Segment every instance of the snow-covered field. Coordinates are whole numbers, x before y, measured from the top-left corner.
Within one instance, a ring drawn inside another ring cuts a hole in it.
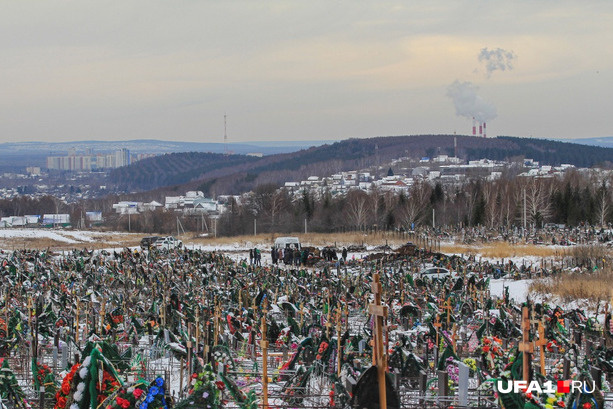
[[[132,237],[137,237],[137,235],[119,232],[106,232],[75,230],[19,228],[8,228],[4,229],[0,229],[0,238],[5,244],[11,244],[11,240],[17,239],[40,240],[46,239],[62,243],[79,245],[83,243],[104,242],[111,244],[116,243],[117,237],[128,239]]]

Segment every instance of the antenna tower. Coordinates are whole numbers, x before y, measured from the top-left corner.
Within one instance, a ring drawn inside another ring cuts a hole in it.
[[[228,155],[227,142],[227,116],[225,112],[224,115],[224,151],[225,155]]]

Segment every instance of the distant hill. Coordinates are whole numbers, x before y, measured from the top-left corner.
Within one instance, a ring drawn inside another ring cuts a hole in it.
[[[104,141],[90,140],[63,142],[45,142],[41,141],[27,142],[16,142],[0,143],[0,171],[4,172],[15,171],[24,171],[27,166],[35,166],[46,167],[46,156],[60,156],[67,155],[70,149],[75,149],[79,155],[90,149],[93,153],[106,153],[125,148],[134,153],[150,153],[160,155],[169,153],[188,152],[200,152],[223,153],[237,154],[258,153],[265,155],[294,152],[314,146],[318,146],[335,141],[316,140],[312,141],[250,141],[246,143],[227,143],[229,144],[206,142],[188,142],[147,139],[112,141]]]
[[[586,145],[613,148],[613,136],[609,136],[605,137],[585,138],[579,138],[567,140],[569,142]]]
[[[510,137],[486,138],[458,135],[415,135],[407,136],[379,137],[362,139],[350,139],[289,153],[271,155],[261,158],[233,155],[226,156],[217,154],[181,153],[151,158],[111,172],[112,181],[130,190],[158,189],[155,193],[196,189],[215,194],[237,194],[251,189],[258,184],[267,183],[279,184],[288,181],[304,179],[309,176],[325,176],[338,172],[366,168],[373,165],[387,163],[392,159],[403,157],[419,158],[441,154],[454,155],[454,137],[457,142],[458,156],[466,160],[486,158],[500,160],[525,157],[536,160],[543,164],[559,165],[565,163],[581,167],[590,167],[600,163],[613,162],[613,149],[540,139]]]

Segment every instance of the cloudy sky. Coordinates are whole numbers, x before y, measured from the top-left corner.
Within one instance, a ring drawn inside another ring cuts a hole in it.
[[[92,139],[111,140],[150,138],[210,142],[222,142],[225,112],[228,117],[228,137],[231,142],[254,140],[302,140],[434,133],[470,134],[473,114],[488,120],[488,134],[556,138],[613,136],[613,1],[532,0],[520,1],[346,1],[120,0],[116,1],[0,0],[0,141],[62,141]]]

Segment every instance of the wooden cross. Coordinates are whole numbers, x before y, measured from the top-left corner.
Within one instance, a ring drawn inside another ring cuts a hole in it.
[[[220,315],[221,313],[219,304],[215,306],[214,325],[214,346],[217,346],[218,342],[219,333],[220,327]]]
[[[383,322],[388,314],[388,307],[381,305],[382,285],[381,287],[379,273],[375,273],[373,276],[372,290],[375,297],[375,302],[369,305],[369,311],[375,318],[375,335],[374,340],[375,342],[374,355],[377,368],[379,391],[379,409],[387,409],[385,372],[387,368],[387,363],[385,358],[383,340]]]
[[[540,320],[538,323],[538,331],[539,339],[534,341],[535,347],[540,347],[540,371],[543,376],[547,375],[546,374],[545,365],[545,346],[547,345],[548,341],[545,336],[545,329]]]
[[[436,330],[436,346],[438,349],[439,339],[439,330],[442,325],[440,321],[440,315],[437,314],[435,321],[433,324]]]
[[[531,314],[530,324],[536,327],[540,324],[541,324],[541,320],[537,320],[536,317],[534,310],[533,311],[532,309]]]
[[[327,320],[325,325],[326,329],[326,336],[329,340],[330,334],[330,329],[332,325],[330,318],[330,310],[328,310]]]
[[[101,302],[100,317],[100,336],[102,336],[104,330],[105,312],[105,302],[103,301]]]
[[[345,324],[346,330],[348,333],[349,329],[349,315],[348,306],[349,305],[345,304],[344,317],[345,315]]]
[[[519,351],[523,352],[523,380],[530,382],[530,366],[531,356],[534,351],[534,344],[529,340],[530,332],[530,323],[528,307],[524,306],[522,310],[522,340],[519,344]]]
[[[451,307],[449,298],[447,299],[441,308],[445,310],[446,310],[447,320],[447,324],[449,327],[450,322],[451,314],[453,307]]]

